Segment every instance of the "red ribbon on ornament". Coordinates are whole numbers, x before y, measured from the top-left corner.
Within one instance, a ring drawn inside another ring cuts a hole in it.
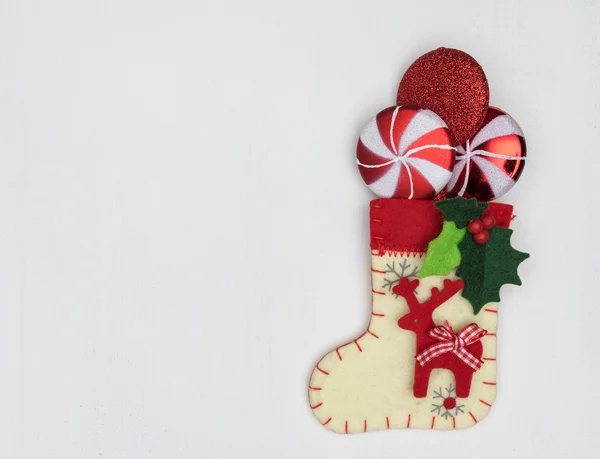
[[[442,342],[433,345],[429,347],[416,356],[416,360],[423,366],[430,361],[448,352],[452,352],[460,359],[474,370],[478,370],[484,363],[475,357],[475,356],[465,349],[465,347],[479,340],[488,333],[487,331],[481,328],[477,324],[473,323],[468,325],[456,335],[450,325],[446,320],[446,325],[441,326],[437,326],[429,331],[429,335]]]

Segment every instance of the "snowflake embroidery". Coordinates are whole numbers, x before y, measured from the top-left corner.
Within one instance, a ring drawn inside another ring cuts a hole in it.
[[[456,399],[452,394],[456,391],[451,383],[450,386],[442,390],[441,386],[438,391],[434,389],[434,394],[433,399],[441,399],[440,403],[432,403],[433,409],[430,411],[436,413],[445,419],[453,418],[460,413],[464,413],[464,405],[458,405]],[[445,390],[446,395],[443,394]]]
[[[419,266],[409,264],[406,258],[396,266],[396,261],[393,261],[391,265],[386,263],[386,278],[384,279],[383,288],[387,288],[391,292],[393,287],[397,284],[402,277],[417,277],[419,273]],[[412,271],[410,268],[412,267]]]

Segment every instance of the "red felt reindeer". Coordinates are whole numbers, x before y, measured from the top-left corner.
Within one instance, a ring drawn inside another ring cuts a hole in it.
[[[449,325],[436,327],[432,318],[433,311],[461,290],[464,284],[462,280],[453,281],[445,279],[443,291],[432,287],[430,299],[421,304],[415,296],[415,291],[419,284],[419,280],[411,281],[407,278],[401,278],[399,284],[392,289],[394,293],[406,299],[410,312],[399,319],[398,324],[400,328],[414,332],[416,336],[416,356],[413,392],[416,398],[426,397],[431,371],[436,368],[447,369],[453,372],[455,378],[457,398],[465,398],[469,396],[473,374],[480,366],[483,347],[479,340],[486,332],[472,323],[456,336]],[[446,344],[440,344],[440,340],[447,338]],[[438,351],[446,346],[442,353]]]

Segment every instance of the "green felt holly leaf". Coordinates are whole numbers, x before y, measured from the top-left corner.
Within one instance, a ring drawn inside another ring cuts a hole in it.
[[[496,302],[500,301],[499,291],[501,286],[505,284],[522,285],[517,272],[518,265],[530,255],[516,250],[510,245],[510,238],[513,230],[496,226],[489,230],[489,240],[484,244],[479,244],[474,241],[473,237],[469,234],[460,242],[459,247],[461,254],[461,262],[456,274],[466,282],[461,296],[470,301],[476,315],[484,305],[490,302]]]
[[[480,218],[483,213],[490,206],[486,203],[479,203],[475,198],[469,199],[461,197],[457,197],[451,199],[443,200],[436,203],[435,207],[442,211],[445,221],[453,221],[459,229],[464,228],[470,220]]]
[[[429,243],[424,262],[419,274],[420,278],[436,275],[447,276],[451,270],[460,264],[461,260],[461,254],[459,250],[458,245],[464,237],[466,232],[466,228],[458,229],[453,221],[447,221],[444,224],[440,235]]]

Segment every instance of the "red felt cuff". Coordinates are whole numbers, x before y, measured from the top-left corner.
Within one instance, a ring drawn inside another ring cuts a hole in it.
[[[370,228],[372,253],[377,255],[392,254],[422,254],[426,252],[429,242],[438,236],[441,231],[443,223],[443,216],[441,211],[434,207],[435,200],[415,200],[380,198],[370,202]],[[498,226],[508,228],[513,218],[513,206],[508,204],[490,203],[489,208],[484,214],[490,214],[494,216]]]

